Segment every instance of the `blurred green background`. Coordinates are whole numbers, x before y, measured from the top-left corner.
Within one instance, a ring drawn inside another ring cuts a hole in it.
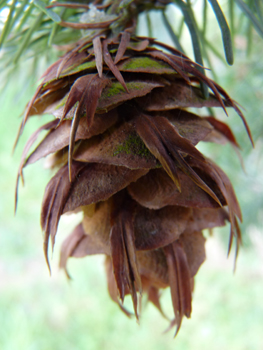
[[[241,146],[244,159],[244,171],[236,154],[228,145],[206,145],[202,149],[220,165],[232,180],[243,211],[244,221],[242,228],[244,243],[238,259],[236,271],[233,275],[233,255],[226,257],[229,227],[215,231],[207,241],[207,259],[197,275],[193,300],[193,311],[191,319],[184,319],[181,330],[174,341],[173,330],[163,335],[169,323],[143,298],[140,325],[134,319],[129,320],[108,297],[102,257],[97,256],[69,261],[69,270],[74,279],[70,283],[57,267],[61,242],[81,219],[78,215],[64,216],[60,223],[54,254],[51,262],[53,274],[50,278],[44,259],[42,248],[42,236],[39,220],[40,208],[45,186],[51,175],[50,170],[44,169],[44,161],[25,169],[26,187],[20,186],[17,216],[13,215],[15,178],[23,146],[32,132],[44,122],[39,117],[31,118],[13,157],[11,153],[19,123],[18,117],[23,112],[23,108],[32,95],[36,86],[31,82],[37,80],[39,76],[31,77],[30,62],[11,80],[0,96],[1,116],[0,141],[0,216],[1,227],[0,242],[0,345],[2,350],[55,350],[135,349],[157,350],[161,349],[194,350],[204,349],[263,350],[263,168],[263,120],[262,116],[263,84],[262,42],[255,38],[253,42],[254,52],[247,58],[241,36],[237,41],[236,60],[234,67],[228,67],[214,59],[218,81],[246,110],[245,115],[251,127],[256,147],[252,149],[239,117],[230,111],[227,121],[234,131]],[[167,314],[173,316],[169,290],[163,292],[162,303]],[[158,37],[157,25],[153,36]],[[216,32],[214,39],[220,41]],[[223,113],[218,112],[226,120]]]

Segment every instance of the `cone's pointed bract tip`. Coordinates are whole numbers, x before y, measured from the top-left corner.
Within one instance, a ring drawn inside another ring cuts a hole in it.
[[[169,327],[176,327],[176,335],[180,328],[184,316],[190,317],[194,276],[205,259],[205,241],[202,230],[225,225],[228,220],[231,225],[229,252],[235,237],[238,245],[242,240],[236,217],[241,218],[241,212],[232,185],[224,172],[197,150],[196,145],[200,142],[231,143],[234,147],[238,145],[232,132],[224,123],[210,117],[205,118],[189,112],[186,108],[221,107],[226,111],[226,107],[233,107],[241,117],[250,136],[250,132],[243,116],[236,105],[222,88],[199,71],[198,65],[176,50],[149,38],[138,38],[126,31],[115,37],[97,36],[89,42],[83,40],[44,73],[44,80],[28,105],[26,114],[20,128],[19,136],[27,120],[34,114],[54,114],[55,120],[42,126],[31,136],[24,149],[18,173],[15,206],[18,198],[18,181],[24,167],[48,156],[49,166],[57,171],[46,187],[42,205],[41,224],[44,234],[44,254],[50,272],[48,247],[50,239],[53,251],[60,216],[65,213],[83,211],[83,220],[63,243],[60,260],[60,265],[69,277],[66,265],[68,258],[99,254],[104,254],[109,295],[127,316],[132,316],[122,303],[127,295],[131,295],[135,317],[139,321],[141,295],[148,294],[148,300],[164,315],[160,302],[160,291],[170,287],[174,318]],[[48,133],[29,156],[29,151],[43,130]],[[200,83],[206,84],[211,91],[207,99],[203,98]],[[153,47],[155,43],[166,52]]]
[[[50,262],[48,256],[48,243],[44,242],[43,246],[44,254],[46,262],[49,272],[49,273],[51,277],[51,269]]]

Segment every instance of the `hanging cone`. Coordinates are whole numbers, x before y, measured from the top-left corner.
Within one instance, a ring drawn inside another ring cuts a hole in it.
[[[70,51],[48,69],[43,77],[43,81],[28,105],[21,127],[21,132],[30,116],[41,114],[54,114],[55,120],[43,126],[32,135],[24,150],[18,174],[18,182],[24,167],[50,155],[49,165],[59,170],[47,185],[42,205],[41,225],[45,235],[44,248],[47,263],[49,241],[54,245],[58,224],[62,214],[77,210],[83,210],[83,220],[65,241],[62,247],[60,266],[65,269],[68,257],[81,257],[94,254],[105,254],[109,295],[129,317],[130,313],[122,304],[127,293],[132,297],[135,315],[139,318],[138,307],[140,294],[148,293],[148,299],[162,312],[159,298],[161,289],[170,287],[174,314],[172,323],[178,332],[183,316],[190,317],[194,276],[205,259],[203,229],[224,226],[227,220],[231,225],[229,251],[234,236],[238,246],[242,239],[237,221],[242,219],[240,208],[230,181],[221,169],[197,150],[196,146],[200,141],[227,142],[239,147],[230,129],[223,123],[211,117],[204,118],[190,112],[185,108],[218,107],[224,108],[231,107],[240,115],[251,139],[250,131],[240,110],[223,89],[200,72],[198,65],[178,51],[152,39],[131,36],[127,30],[112,39],[100,36]],[[29,150],[43,129],[48,133],[29,156]],[[208,98],[204,99],[200,87],[201,83],[207,85],[210,90]],[[159,50],[156,46],[163,48],[166,52]]]

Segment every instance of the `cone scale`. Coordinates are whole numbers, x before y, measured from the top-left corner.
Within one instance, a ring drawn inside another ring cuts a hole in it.
[[[25,147],[19,168],[17,185],[25,167],[44,157],[49,157],[49,165],[57,171],[46,187],[41,212],[41,225],[44,232],[44,250],[47,263],[49,244],[54,245],[58,224],[62,214],[78,210],[83,212],[83,220],[63,243],[61,253],[60,266],[66,270],[68,257],[82,257],[94,254],[104,254],[106,258],[105,266],[110,296],[129,317],[131,312],[124,308],[123,301],[126,295],[131,295],[135,314],[139,319],[138,304],[142,294],[147,294],[149,299],[163,314],[160,303],[160,290],[170,287],[174,316],[171,325],[178,331],[184,316],[190,317],[194,277],[205,258],[205,240],[201,230],[222,226],[229,222],[231,227],[229,249],[235,236],[237,247],[242,240],[237,220],[242,220],[240,208],[230,181],[224,172],[195,147],[200,142],[229,142],[235,147],[239,147],[229,127],[211,116],[201,117],[186,110],[191,107],[200,108],[205,107],[234,108],[242,119],[249,134],[249,129],[241,112],[235,103],[221,87],[201,73],[197,64],[175,49],[149,38],[135,36],[126,30],[111,38],[102,34],[73,48],[47,70],[43,76],[43,80],[28,106],[20,129],[21,133],[28,119],[34,115],[53,114],[54,120],[44,125],[33,134]],[[29,150],[44,129],[48,133],[29,155]],[[210,92],[207,99],[203,98],[201,84],[206,84]]]

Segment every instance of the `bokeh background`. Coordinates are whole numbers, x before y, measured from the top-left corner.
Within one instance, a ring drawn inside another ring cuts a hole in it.
[[[263,135],[263,76],[262,43],[255,33],[250,42],[251,53],[247,56],[246,41],[241,33],[236,39],[235,65],[231,68],[213,56],[212,62],[217,80],[245,109],[244,113],[251,128],[255,143],[253,150],[238,116],[230,111],[228,120],[220,110],[217,114],[231,126],[242,148],[243,164],[230,145],[201,145],[203,151],[217,162],[229,176],[232,181],[242,208],[244,219],[242,226],[244,241],[238,258],[236,270],[233,274],[234,258],[232,254],[227,260],[227,250],[229,227],[214,231],[211,237],[207,231],[207,260],[201,268],[196,278],[191,319],[184,319],[179,335],[173,340],[174,330],[162,334],[170,324],[143,298],[140,325],[133,319],[128,319],[110,299],[108,295],[102,256],[97,256],[69,261],[69,270],[73,280],[68,281],[63,272],[58,270],[59,248],[63,240],[80,220],[78,215],[64,216],[60,222],[54,254],[51,260],[52,274],[50,278],[42,250],[42,234],[39,221],[40,209],[45,186],[52,175],[49,169],[44,169],[44,162],[39,162],[25,169],[25,187],[20,186],[18,209],[14,217],[14,192],[16,175],[23,146],[30,134],[44,122],[38,117],[31,118],[14,154],[11,155],[23,108],[32,96],[38,80],[47,62],[42,60],[37,71],[33,71],[31,61],[25,62],[2,90],[0,100],[1,125],[0,130],[0,320],[0,349],[5,350],[62,350],[133,349],[158,350],[162,349],[193,350],[205,349],[263,350]],[[151,16],[153,27],[153,36],[170,43],[168,38],[162,33],[161,16],[154,12]],[[165,290],[161,301],[166,313],[172,318],[172,309],[169,292]],[[210,34],[223,53],[219,29],[213,26],[214,18],[209,21],[211,28]],[[145,18],[140,18],[139,33],[147,35]],[[185,50],[192,57],[188,36],[185,32]]]

